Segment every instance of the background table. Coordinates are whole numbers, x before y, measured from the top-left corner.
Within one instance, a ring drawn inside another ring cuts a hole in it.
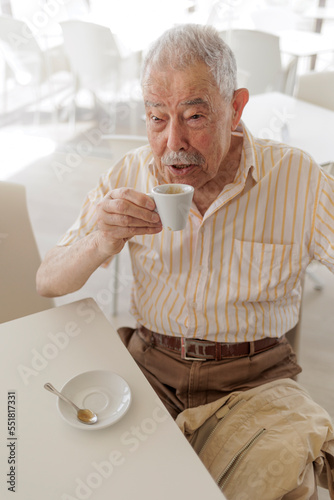
[[[282,53],[290,55],[296,58],[296,74],[298,71],[298,65],[301,58],[310,58],[310,70],[314,70],[316,64],[317,56],[326,52],[330,53],[334,51],[334,41],[327,36],[317,32],[294,30],[285,30],[277,33],[280,37],[280,48]]]
[[[317,162],[322,163],[334,161],[334,142],[333,138],[334,124],[334,112],[281,93],[268,93],[252,96],[251,97],[244,110],[242,118],[247,126],[255,136],[283,141],[288,144],[302,149],[312,155]]]
[[[307,57],[325,52],[329,52],[334,51],[334,41],[329,37],[315,32],[289,29],[291,30],[287,30],[276,32],[280,37],[280,47],[282,52],[288,54],[298,57]]]
[[[308,10],[304,13],[304,17],[313,19],[316,21],[315,28],[315,32],[316,32],[320,33],[322,28],[323,21],[327,20],[332,21],[334,20],[334,8],[325,6],[321,6],[317,7],[314,7]]]
[[[116,500],[167,500],[183,498],[219,500],[225,498],[193,450],[163,406],[113,329],[93,300],[86,299],[0,325],[2,347],[0,357],[1,374],[0,391],[0,431],[1,435],[0,468],[0,498],[23,500],[104,500],[112,498]],[[56,408],[56,397],[43,388],[44,383],[49,382],[60,388],[71,378],[79,373],[96,369],[112,370],[122,376],[129,384],[133,397],[130,408],[123,418],[108,428],[97,430],[83,430],[72,427],[62,419]],[[14,392],[16,397],[15,428],[14,435],[9,435],[8,422],[12,416],[8,412],[7,402],[13,400],[7,395]],[[8,490],[10,477],[10,460],[15,460],[14,493]]]

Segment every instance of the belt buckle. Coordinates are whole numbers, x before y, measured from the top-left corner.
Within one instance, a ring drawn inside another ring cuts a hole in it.
[[[193,361],[195,360],[198,361],[206,361],[206,358],[195,357],[189,356],[187,354],[187,341],[188,339],[184,337],[181,337],[181,359]]]

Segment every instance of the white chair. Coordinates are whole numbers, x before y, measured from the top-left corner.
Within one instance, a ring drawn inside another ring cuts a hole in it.
[[[40,263],[40,257],[28,213],[26,202],[26,195],[24,186],[17,184],[5,182],[0,182],[0,323],[8,321],[53,307],[54,303],[52,299],[44,298],[38,295],[36,291],[35,280],[36,273]]]
[[[296,66],[296,60],[292,59],[286,67],[283,67],[281,59],[279,37],[273,34],[256,30],[238,29],[230,29],[232,30],[221,31],[220,33],[225,42],[230,46],[234,53],[237,61],[238,70],[248,74],[247,87],[252,95],[258,94],[271,91],[278,91],[291,94],[294,85]]]
[[[286,337],[290,344],[293,350],[298,358],[299,352],[301,329],[301,318],[300,316],[298,323],[291,330],[286,333]]]
[[[304,282],[304,278],[303,278],[301,286],[301,303],[299,313],[299,318],[297,324],[290,330],[286,333],[286,337],[290,344],[298,359],[298,357],[300,352],[301,332],[302,322],[303,300]]]
[[[308,102],[334,111],[334,71],[323,71],[321,72],[312,72],[303,74],[298,77],[295,92],[295,97]]]
[[[58,91],[63,90],[68,87],[68,81],[61,80],[57,83],[51,77],[57,73],[69,71],[69,65],[61,46],[52,48],[48,50],[43,51],[34,36],[28,25],[23,21],[7,16],[0,16],[0,50],[6,63],[3,86],[4,88],[4,112],[8,103],[8,87],[10,78],[13,77],[17,85],[21,85],[26,87],[30,86],[33,90],[33,99],[26,104],[34,104],[37,108],[43,97],[51,97]],[[44,89],[41,85],[45,83],[49,89],[43,94]]]
[[[63,33],[64,45],[70,64],[72,70],[76,80],[76,89],[77,93],[83,89],[90,91],[94,98],[95,105],[99,104],[106,108],[108,113],[112,116],[115,116],[115,108],[119,92],[121,92],[124,82],[124,70],[125,64],[129,62],[122,56],[119,47],[114,36],[109,28],[94,23],[77,20],[70,20],[60,23]],[[137,77],[139,72],[136,64],[132,64],[132,75],[126,75],[129,79]]]

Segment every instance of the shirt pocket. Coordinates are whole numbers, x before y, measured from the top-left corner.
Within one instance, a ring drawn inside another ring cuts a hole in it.
[[[300,245],[296,244],[284,245],[286,244],[273,244],[243,241],[234,239],[231,272],[231,281],[234,297],[236,301],[272,301],[279,300],[290,294],[298,281],[298,277],[300,272]]]

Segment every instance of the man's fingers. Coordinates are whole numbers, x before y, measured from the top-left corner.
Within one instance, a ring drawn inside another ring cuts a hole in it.
[[[122,225],[124,224],[128,224],[132,226],[137,224],[142,226],[142,222],[146,223],[157,223],[161,220],[155,211],[155,203],[150,197],[143,193],[138,192],[132,189],[123,188],[110,191],[99,205],[99,208],[103,210],[105,214],[111,215],[117,214],[125,218],[119,219],[115,223]],[[130,217],[128,219],[124,217]]]
[[[154,210],[155,206],[154,200],[146,194],[136,190],[132,188],[120,188],[111,191],[108,193],[112,199],[124,199],[149,210]]]
[[[133,227],[157,227],[161,226],[160,218],[156,213],[152,215],[149,220],[145,220],[127,215],[123,215],[115,213],[111,213],[105,212],[103,219],[99,219],[99,227],[101,230],[104,225],[104,229],[114,227],[126,228]]]
[[[146,223],[148,222],[151,223],[158,222],[160,219],[157,213],[153,210],[146,209],[132,203],[126,200],[120,199],[111,199],[105,206],[105,211],[108,213],[117,214],[121,216],[131,218],[138,222],[141,220]],[[127,224],[127,221],[123,222]]]
[[[104,228],[103,227],[99,228],[102,235],[104,239],[114,242],[118,240],[122,240],[127,241],[133,237],[136,236],[151,234],[155,234],[161,231],[162,227],[161,225],[159,226],[144,227],[146,226],[140,227],[128,227],[112,226],[108,226]]]

